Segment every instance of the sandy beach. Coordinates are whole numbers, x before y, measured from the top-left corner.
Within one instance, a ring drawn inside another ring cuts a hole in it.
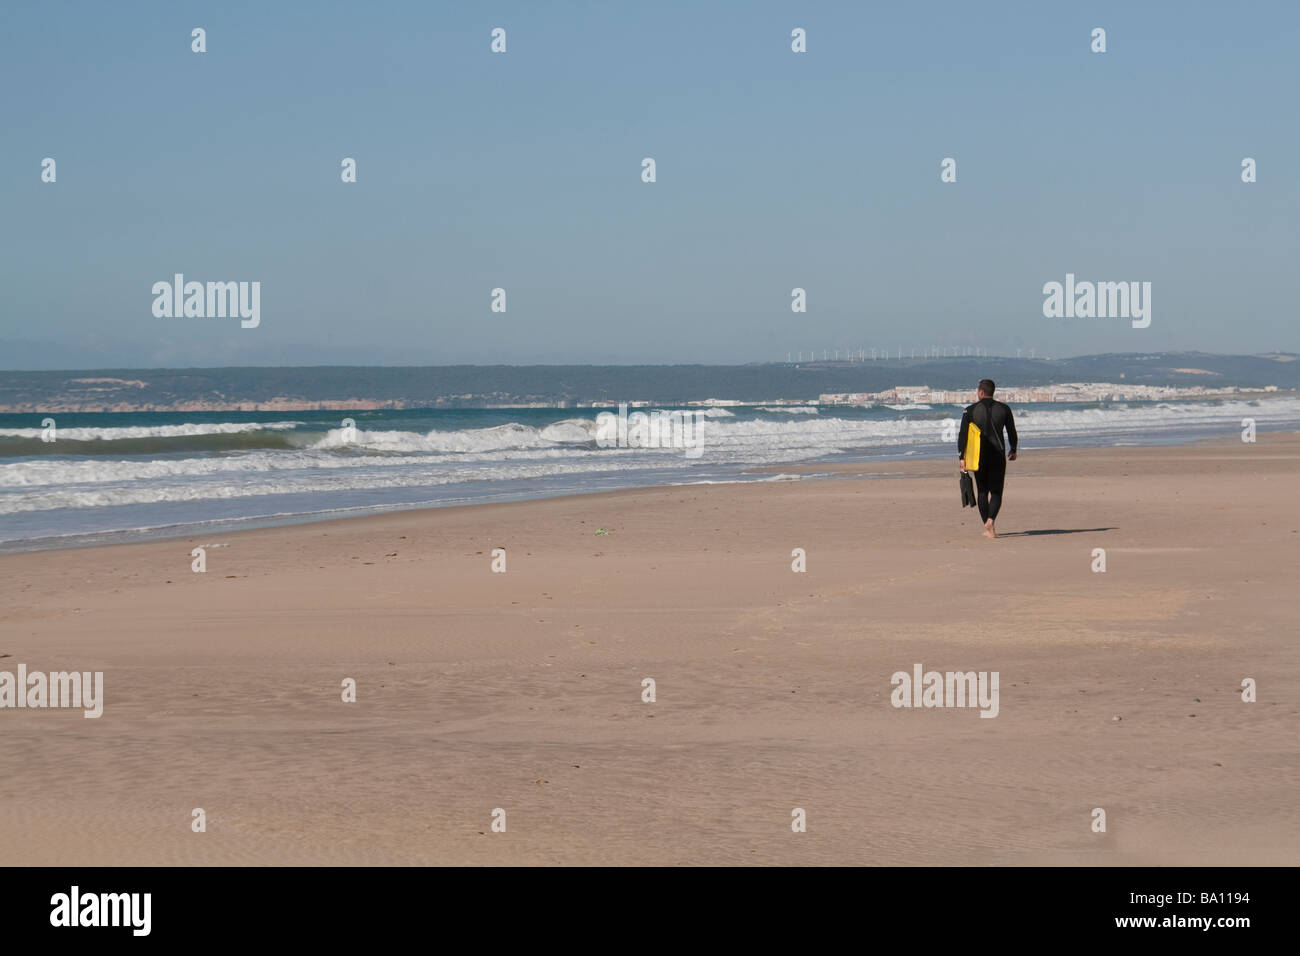
[[[689,486],[424,511],[127,545],[0,556],[0,669],[103,671],[103,717],[71,709],[0,710],[0,863],[25,865],[220,864],[1300,864],[1300,666],[1295,625],[1300,437],[1286,434],[1198,446],[1027,451],[1010,468],[999,540],[982,539],[974,510],[960,510],[954,461],[780,468],[784,474],[835,472],[834,479]],[[1000,673],[997,718],[971,708],[894,708],[890,675],[925,668]],[[191,548],[206,547],[206,572],[191,571]],[[791,832],[793,809],[806,811],[807,832]],[[1244,678],[1257,681],[1257,702],[1242,702]],[[794,548],[806,550],[806,573],[791,571]],[[492,572],[494,548],[506,549],[506,573]],[[356,680],[356,702],[341,700],[344,678]],[[192,832],[193,809],[204,809],[207,832]],[[505,809],[506,832],[492,832],[493,809]],[[1105,809],[1106,833],[1093,832],[1094,808]],[[655,702],[642,702],[644,677],[655,681]],[[1093,571],[1095,548],[1105,549],[1106,572]]]

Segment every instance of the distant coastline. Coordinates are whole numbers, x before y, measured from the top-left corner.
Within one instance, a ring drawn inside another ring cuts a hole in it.
[[[1184,401],[1207,401],[1233,399],[1250,400],[1278,395],[1295,395],[1295,389],[1283,391],[1272,385],[1259,388],[1230,387],[1215,389],[1199,386],[1181,387],[1099,383],[1065,383],[1043,386],[998,385],[996,394],[999,400],[1011,403],[1093,404],[1107,402]],[[875,393],[827,394],[821,396],[818,404],[824,406],[896,403],[903,405],[916,404],[961,404],[974,400],[971,390],[950,390],[932,389],[926,386],[900,386],[893,389]]]
[[[122,403],[107,406],[94,403],[56,403],[20,406],[0,406],[0,414],[84,414],[156,412],[169,413],[253,412],[270,414],[315,411],[392,411],[455,407],[470,407],[486,410],[560,409],[569,408],[586,410],[611,408],[616,402],[555,403],[542,401],[522,403],[487,403],[470,406],[449,406],[396,400],[382,401],[371,399],[332,399],[309,401],[281,397],[263,402],[181,402],[163,405]],[[1058,386],[1024,388],[1012,385],[998,388],[998,398],[1010,403],[1089,404],[1130,401],[1209,401],[1233,399],[1251,400],[1300,394],[1296,389],[1281,390],[1276,386],[1218,389],[1153,387],[1147,391],[1112,383],[1082,383],[1072,387],[1068,383]],[[633,400],[624,402],[629,408],[646,408],[668,404],[684,407],[722,408],[763,406],[813,407],[944,404],[959,404],[972,400],[971,390],[933,390],[922,386],[872,393],[824,394],[813,400],[781,398],[759,400],[711,399],[664,402]]]
[[[374,411],[412,409],[608,408],[624,402],[633,407],[660,406],[820,405],[965,402],[979,378],[994,378],[1009,401],[1069,403],[1073,402],[1237,399],[1300,390],[1300,357],[1287,353],[1240,356],[1171,352],[1036,359],[998,356],[868,360],[848,362],[638,366],[243,367],[196,369],[99,369],[68,371],[0,371],[0,414],[72,413]]]

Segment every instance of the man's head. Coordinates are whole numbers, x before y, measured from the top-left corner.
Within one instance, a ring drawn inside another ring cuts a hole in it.
[[[982,398],[992,398],[996,387],[994,381],[990,379],[982,379],[978,385],[978,395]]]

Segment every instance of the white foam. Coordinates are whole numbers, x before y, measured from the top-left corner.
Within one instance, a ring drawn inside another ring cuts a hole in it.
[[[904,453],[945,444],[942,413],[893,415],[889,420],[838,416],[827,408],[824,414],[791,415],[787,421],[728,414],[701,423],[695,436],[703,446],[702,457],[688,460],[682,448],[595,448],[595,421],[583,418],[563,419],[540,428],[514,423],[488,428],[443,431],[357,430],[354,442],[346,442],[342,428],[332,430],[309,448],[237,451],[181,457],[72,459],[41,455],[0,464],[0,515],[61,508],[84,508],[294,493],[431,486],[486,480],[517,480],[560,475],[603,477],[652,469],[699,476],[698,466],[759,466],[812,460],[868,448]],[[1195,429],[1237,436],[1242,418],[1253,418],[1261,427],[1300,423],[1300,399],[1286,397],[1267,400],[1076,408],[1014,407],[1021,441],[1080,437],[1098,443],[1158,441],[1173,429]],[[101,437],[165,437],[165,430],[193,429],[183,434],[213,434],[294,427],[292,422],[78,430]]]
[[[69,508],[73,509],[241,498],[283,494],[305,494],[347,491],[439,486],[477,481],[510,480],[599,473],[620,474],[662,466],[654,460],[632,462],[620,460],[588,461],[579,462],[509,463],[494,465],[480,463],[436,470],[413,468],[315,470],[239,477],[243,480],[199,480],[139,482],[65,486],[20,494],[0,493],[0,515]]]
[[[351,435],[344,429],[332,429],[310,447],[314,449],[355,449],[391,453],[422,452],[458,453],[464,454],[513,449],[545,448],[593,441],[596,431],[596,421],[583,419],[571,419],[554,423],[541,429],[517,423],[512,423],[480,429],[443,431],[435,430],[425,433],[405,431],[368,431],[356,429]]]
[[[108,427],[96,428],[58,428],[56,419],[55,439],[83,441],[179,437],[253,432],[290,430],[304,423],[291,421],[267,423],[190,423],[175,425]],[[45,430],[37,428],[0,429],[0,437],[41,438]]]

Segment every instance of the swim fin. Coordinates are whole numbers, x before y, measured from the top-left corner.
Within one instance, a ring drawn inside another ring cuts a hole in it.
[[[960,474],[959,483],[963,507],[975,507],[977,503],[971,476],[968,472]]]

